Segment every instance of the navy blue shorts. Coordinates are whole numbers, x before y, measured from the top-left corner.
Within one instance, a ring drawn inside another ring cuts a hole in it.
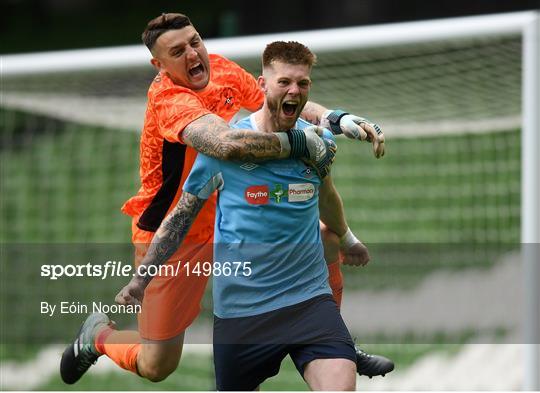
[[[314,359],[324,359],[343,358],[356,361],[354,344],[331,295],[321,295],[298,304],[255,316],[223,319],[214,316],[214,360],[217,389],[221,391],[235,390],[240,391],[254,390],[267,379],[278,374],[282,360],[289,354],[301,375],[303,375],[305,365]]]

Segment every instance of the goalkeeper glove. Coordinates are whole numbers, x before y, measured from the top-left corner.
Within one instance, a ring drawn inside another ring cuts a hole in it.
[[[373,151],[376,158],[384,157],[385,149],[385,140],[384,135],[379,125],[365,118],[350,114],[340,110],[336,110],[332,111],[326,111],[322,117],[321,125],[328,128],[336,135],[343,134],[350,139],[367,140],[373,144]]]
[[[331,140],[321,137],[323,130],[319,127],[313,125],[302,130],[294,129],[290,130],[286,133],[277,133],[282,145],[282,150],[290,151],[289,158],[299,158],[315,169],[322,180],[330,172],[330,168],[335,158],[337,147],[335,143]]]

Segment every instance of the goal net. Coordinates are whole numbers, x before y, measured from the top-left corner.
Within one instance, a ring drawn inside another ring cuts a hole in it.
[[[396,26],[381,26],[222,39],[206,41],[209,51],[230,57],[256,76],[260,73],[260,55],[266,44],[276,39],[301,41],[311,47],[319,59],[312,72],[313,86],[310,99],[331,108],[338,108],[366,117],[380,124],[386,136],[386,156],[378,161],[372,156],[370,144],[338,139],[339,150],[332,176],[344,201],[349,226],[371,249],[372,265],[365,269],[345,269],[346,290],[416,289],[430,273],[491,269],[508,253],[520,249],[522,209],[522,107],[523,37],[520,22],[507,20],[530,17],[529,13],[509,16],[470,18]],[[0,239],[4,244],[130,244],[130,219],[120,213],[120,205],[138,190],[139,135],[143,124],[147,88],[155,73],[143,46],[47,54],[5,56],[0,107],[2,118],[0,175],[2,192]],[[37,288],[46,290],[47,284],[32,266],[11,266],[3,260],[2,299],[17,299],[22,279],[35,280]],[[40,334],[31,322],[40,320],[32,305],[24,308],[2,308],[2,320],[15,320],[19,337]],[[112,296],[120,286],[110,285],[102,285],[105,296]],[[13,283],[4,283],[8,271],[15,275]],[[509,328],[503,321],[493,323],[493,328]],[[26,294],[34,303],[39,295]],[[6,309],[17,314],[8,318]]]
[[[341,140],[334,176],[347,208],[349,224],[367,242],[428,242],[493,241],[518,242],[520,219],[521,35],[517,33],[440,39],[419,43],[388,43],[380,47],[355,45],[353,37],[347,37],[350,47],[316,47],[318,62],[313,71],[311,100],[367,117],[381,124],[387,136],[387,157],[378,161],[371,156],[368,146]],[[106,56],[98,69],[88,69],[61,71],[62,56],[69,58],[70,53],[58,53],[59,72],[39,72],[39,58],[25,60],[38,66],[32,72],[21,75],[4,74],[2,105],[4,128],[2,135],[3,216],[8,224],[2,227],[1,239],[9,241],[129,241],[128,220],[119,215],[118,206],[137,190],[138,134],[142,127],[147,87],[155,73],[145,56],[137,66],[123,67],[113,64],[108,69]],[[288,34],[258,37],[254,52],[229,55],[256,76],[260,73],[260,52],[273,38],[289,39]],[[209,40],[209,49],[228,56],[227,48],[235,48],[235,40]],[[369,41],[369,31],[352,30],[347,35],[356,34],[361,44]],[[315,41],[316,37],[306,32],[307,41]],[[107,55],[93,50],[93,57]],[[293,37],[304,43],[300,32]]]

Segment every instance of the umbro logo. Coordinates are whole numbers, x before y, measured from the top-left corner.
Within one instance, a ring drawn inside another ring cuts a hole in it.
[[[260,165],[253,163],[245,163],[241,165],[240,168],[247,171],[250,171],[258,167]]]
[[[234,98],[235,97],[230,96],[232,97],[227,97],[225,101],[226,104],[231,105],[233,104]]]

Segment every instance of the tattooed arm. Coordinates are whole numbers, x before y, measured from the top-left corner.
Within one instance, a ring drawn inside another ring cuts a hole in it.
[[[184,142],[198,151],[208,156],[222,160],[237,160],[248,161],[274,159],[288,157],[290,153],[290,145],[287,149],[288,140],[286,133],[282,133],[287,142],[283,147],[283,140],[275,133],[270,133],[238,129],[233,129],[222,119],[215,115],[210,114],[201,117],[186,126],[182,134]]]
[[[250,130],[233,129],[222,119],[215,115],[210,114],[201,117],[188,125],[183,131],[182,136],[185,143],[199,152],[211,157],[222,160],[260,161],[264,160],[290,157],[290,147],[286,133],[269,133]]]
[[[198,197],[187,192],[183,192],[181,197],[177,205],[163,221],[155,234],[148,251],[142,261],[135,275],[131,280],[116,296],[115,301],[120,304],[140,304],[143,298],[145,289],[153,277],[147,273],[149,266],[153,265],[157,267],[167,262],[172,255],[176,252],[206,200]]]
[[[328,173],[335,155],[335,148],[330,150],[328,141],[321,140],[322,129],[316,126],[312,126],[299,130],[290,130],[286,132],[279,132],[269,133],[243,129],[231,129],[222,119],[215,115],[210,114],[201,117],[187,125],[183,131],[182,136],[185,143],[205,155],[221,160],[235,160],[251,162],[271,159],[286,158],[302,159],[314,168],[322,179]]]
[[[291,147],[285,133],[269,133],[238,129],[232,130],[224,120],[215,115],[205,115],[189,124],[183,131],[182,136],[185,143],[199,152],[218,159],[225,160],[258,161],[273,159],[286,158],[290,157]],[[308,101],[301,115],[305,120],[317,125],[321,122],[321,117],[327,109],[322,106]]]

